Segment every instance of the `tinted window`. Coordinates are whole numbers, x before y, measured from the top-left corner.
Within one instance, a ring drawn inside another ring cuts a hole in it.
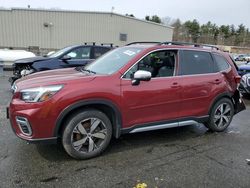
[[[73,50],[67,54],[69,56],[73,59],[90,59],[90,49],[92,48],[88,47],[80,47],[82,48],[78,48]]]
[[[139,70],[143,70],[151,72],[152,76],[152,78],[157,77],[169,77],[174,75],[175,66],[176,52],[174,51],[157,51],[159,52],[154,52],[150,54],[144,58],[135,65],[128,71],[124,77],[125,78],[133,78],[134,73]]]
[[[200,74],[213,73],[214,71],[214,63],[210,53],[207,52],[183,50],[181,54],[180,62],[179,75],[185,75]]]
[[[225,70],[229,68],[229,65],[226,59],[222,56],[217,54],[213,54],[214,60],[215,58],[215,63],[216,71],[221,71]]]
[[[102,47],[95,47],[94,50],[94,58],[96,59],[111,49],[108,48]]]
[[[66,47],[50,55],[49,57],[58,57],[62,55],[62,54],[66,52],[72,48],[71,46],[67,47]]]

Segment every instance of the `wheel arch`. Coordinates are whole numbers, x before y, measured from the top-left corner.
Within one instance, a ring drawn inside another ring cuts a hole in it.
[[[85,100],[79,101],[70,105],[62,111],[56,121],[56,125],[54,131],[54,136],[56,137],[60,137],[63,129],[64,124],[63,126],[64,121],[68,118],[74,113],[85,109],[88,108],[96,109],[101,111],[106,115],[107,115],[110,120],[112,124],[113,132],[113,136],[114,134],[115,138],[119,138],[121,131],[122,123],[122,119],[120,111],[116,105],[112,102],[108,100],[100,99],[93,99],[91,100]]]
[[[222,93],[216,96],[214,100],[210,103],[208,114],[210,115],[210,113],[213,107],[216,103],[217,102],[221,99],[223,98],[227,98],[231,100],[234,106],[235,109],[235,103],[233,99],[233,94],[232,94],[228,92],[224,92],[226,93]]]

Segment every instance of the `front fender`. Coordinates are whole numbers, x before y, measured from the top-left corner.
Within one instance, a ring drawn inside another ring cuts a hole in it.
[[[119,108],[112,102],[108,100],[104,99],[93,99],[89,100],[85,100],[79,101],[69,106],[62,111],[57,119],[55,128],[54,132],[54,136],[57,137],[58,137],[60,132],[59,132],[62,125],[63,121],[67,115],[71,114],[69,113],[79,108],[86,107],[92,105],[105,105],[109,107],[114,111],[115,115],[115,123],[114,127],[115,135],[116,138],[120,138],[119,137],[121,133],[122,123],[122,117]]]

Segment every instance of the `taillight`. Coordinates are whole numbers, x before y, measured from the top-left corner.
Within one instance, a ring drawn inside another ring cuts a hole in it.
[[[238,84],[240,84],[241,78],[242,77],[238,75],[236,76],[235,77],[235,82]]]
[[[237,85],[237,87],[239,87],[241,80],[241,76],[237,75],[236,77],[235,75],[235,81]]]

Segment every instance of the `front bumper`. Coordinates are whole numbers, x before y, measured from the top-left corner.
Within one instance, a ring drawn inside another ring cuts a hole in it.
[[[7,113],[6,115],[10,120],[10,122],[12,129],[16,135],[20,138],[29,142],[37,142],[56,143],[57,141],[57,137],[54,137],[54,133],[55,121],[56,117],[54,115],[50,110],[51,108],[50,104],[44,104],[40,103],[32,104],[28,104],[22,101],[15,99],[11,101],[10,105],[7,109]]]
[[[9,78],[9,82],[10,82],[12,86],[16,80],[22,77],[17,76],[13,76]]]

